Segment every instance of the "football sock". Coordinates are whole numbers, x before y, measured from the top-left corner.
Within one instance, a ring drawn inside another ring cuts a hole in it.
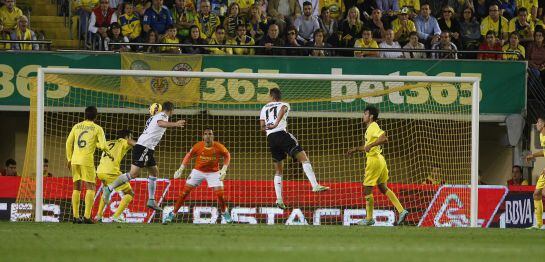
[[[155,200],[156,182],[157,178],[152,176],[149,176],[148,179],[148,200]]]
[[[121,175],[115,180],[115,181],[108,185],[108,186],[111,192],[112,191],[119,186],[124,184],[129,181],[130,181],[131,177],[130,178],[130,173],[126,173]]]
[[[105,203],[102,197],[100,197],[100,201],[99,206],[97,213],[97,217],[102,218],[103,216],[103,214]]]
[[[303,169],[308,179],[311,184],[312,188],[316,187],[318,184],[312,166],[309,161],[307,161],[302,163]]]
[[[80,204],[80,199],[81,191],[77,190],[73,190],[72,197],[72,205],[73,217],[75,218],[79,218],[80,216],[79,212]]]
[[[394,192],[389,189],[388,189],[385,194],[389,199],[395,207],[397,209],[398,213],[400,213],[405,210],[404,209],[399,200],[395,194]]]
[[[84,218],[90,219],[94,201],[95,191],[96,190],[86,190],[85,199],[85,207]]]
[[[218,200],[218,204],[220,209],[220,213],[224,213],[226,210],[226,203],[224,198],[224,194],[223,190],[219,190],[215,191]]]
[[[118,218],[120,215],[126,208],[133,199],[133,196],[129,194],[125,194],[122,199],[116,211],[113,216],[114,218]]]
[[[274,186],[277,199],[277,202],[283,202],[282,191],[282,176],[277,174],[274,177]]]
[[[182,193],[177,200],[174,207],[173,212],[174,214],[178,214],[177,213],[181,207],[183,203],[187,198],[188,197],[190,192],[191,192],[191,189],[185,188],[184,189]]]
[[[373,218],[373,212],[374,206],[373,208],[374,202],[373,194],[370,194],[365,196],[366,204],[366,220],[372,220]]]
[[[536,224],[539,228],[540,227],[543,225],[542,213],[543,215],[543,203],[541,199],[540,200],[536,200],[534,199],[535,212]]]

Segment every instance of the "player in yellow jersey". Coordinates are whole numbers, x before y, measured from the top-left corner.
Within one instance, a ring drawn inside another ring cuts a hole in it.
[[[111,155],[108,150],[103,128],[93,122],[97,116],[97,107],[90,106],[85,109],[85,120],[74,125],[66,141],[66,147],[67,167],[71,170],[73,178],[73,188],[72,201],[73,223],[95,223],[91,218],[91,212],[94,200],[96,176],[94,161],[94,153],[96,148],[103,150],[107,155]],[[85,194],[85,211],[83,221],[81,218],[79,212],[81,188],[83,183],[85,184],[86,193]]]
[[[361,225],[370,226],[374,224],[373,213],[373,208],[374,200],[372,191],[374,187],[378,185],[380,191],[388,197],[399,213],[397,225],[401,224],[405,219],[409,212],[401,204],[393,191],[387,187],[388,175],[388,171],[385,159],[382,154],[381,145],[388,141],[386,134],[379,126],[376,122],[378,118],[379,113],[377,108],[373,106],[369,106],[364,109],[363,122],[367,128],[365,134],[365,142],[364,146],[356,147],[348,150],[347,154],[351,155],[355,152],[366,152],[366,164],[364,182],[364,191],[366,203],[366,218],[360,222]]]
[[[105,186],[117,179],[118,176],[122,174],[120,170],[120,165],[121,161],[129,150],[136,144],[136,141],[132,139],[132,133],[128,130],[119,130],[117,133],[117,139],[107,142],[112,157],[103,154],[96,172],[98,177],[102,182],[104,186]],[[134,193],[129,182],[125,183],[114,189],[123,193],[122,199],[117,209],[112,218],[113,222],[123,222],[123,218],[119,218],[121,214],[133,199]],[[102,221],[104,208],[105,204],[104,199],[101,198],[96,219],[98,221]]]
[[[543,226],[543,221],[542,217],[543,213],[543,205],[542,198],[545,192],[543,189],[545,188],[545,170],[543,170],[536,184],[535,190],[533,194],[535,211],[535,220],[534,226],[530,227],[533,229],[541,229]],[[526,158],[527,161],[531,161],[537,157],[544,157],[545,153],[545,117],[539,117],[536,123],[536,127],[540,134],[540,143],[544,150],[543,150],[529,154]]]

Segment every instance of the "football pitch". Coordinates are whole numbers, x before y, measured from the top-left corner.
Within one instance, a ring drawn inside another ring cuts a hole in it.
[[[17,223],[1,222],[0,227],[0,241],[1,261],[487,261],[491,262],[506,261],[543,261],[543,249],[545,245],[545,231],[506,229],[474,229],[448,228],[384,227],[302,226],[208,225],[176,224],[164,226],[159,224],[114,224],[76,225],[65,223]]]

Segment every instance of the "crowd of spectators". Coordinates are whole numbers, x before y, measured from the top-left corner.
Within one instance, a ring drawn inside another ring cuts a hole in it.
[[[37,34],[32,30],[30,28],[29,18],[23,14],[22,10],[15,5],[15,0],[0,0],[0,40],[15,40],[19,41],[32,40],[43,40],[43,33]],[[0,43],[0,50],[12,49],[15,50],[39,50],[40,48],[39,44],[23,43]]]

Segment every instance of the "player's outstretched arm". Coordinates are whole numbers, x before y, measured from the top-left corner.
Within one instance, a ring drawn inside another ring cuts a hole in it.
[[[530,153],[530,154],[526,156],[526,161],[530,161],[536,158],[537,157],[544,157],[544,152],[542,151],[536,151],[538,152]]]
[[[184,127],[186,122],[185,120],[179,120],[175,122],[170,122],[162,120],[158,120],[157,123],[159,127],[167,128],[174,127]]]
[[[174,179],[177,179],[181,177],[186,166],[187,166],[193,155],[193,148],[191,151],[186,154],[182,162],[182,163],[179,168],[175,173],[174,175]]]
[[[134,147],[136,145],[137,141],[133,140],[132,138],[128,138],[127,141],[128,144],[132,147]]]
[[[98,140],[97,148],[98,148],[101,150],[108,156],[112,159],[113,159],[113,156],[110,151],[108,147],[104,132],[102,128],[103,127],[98,126],[98,130],[97,134]]]

